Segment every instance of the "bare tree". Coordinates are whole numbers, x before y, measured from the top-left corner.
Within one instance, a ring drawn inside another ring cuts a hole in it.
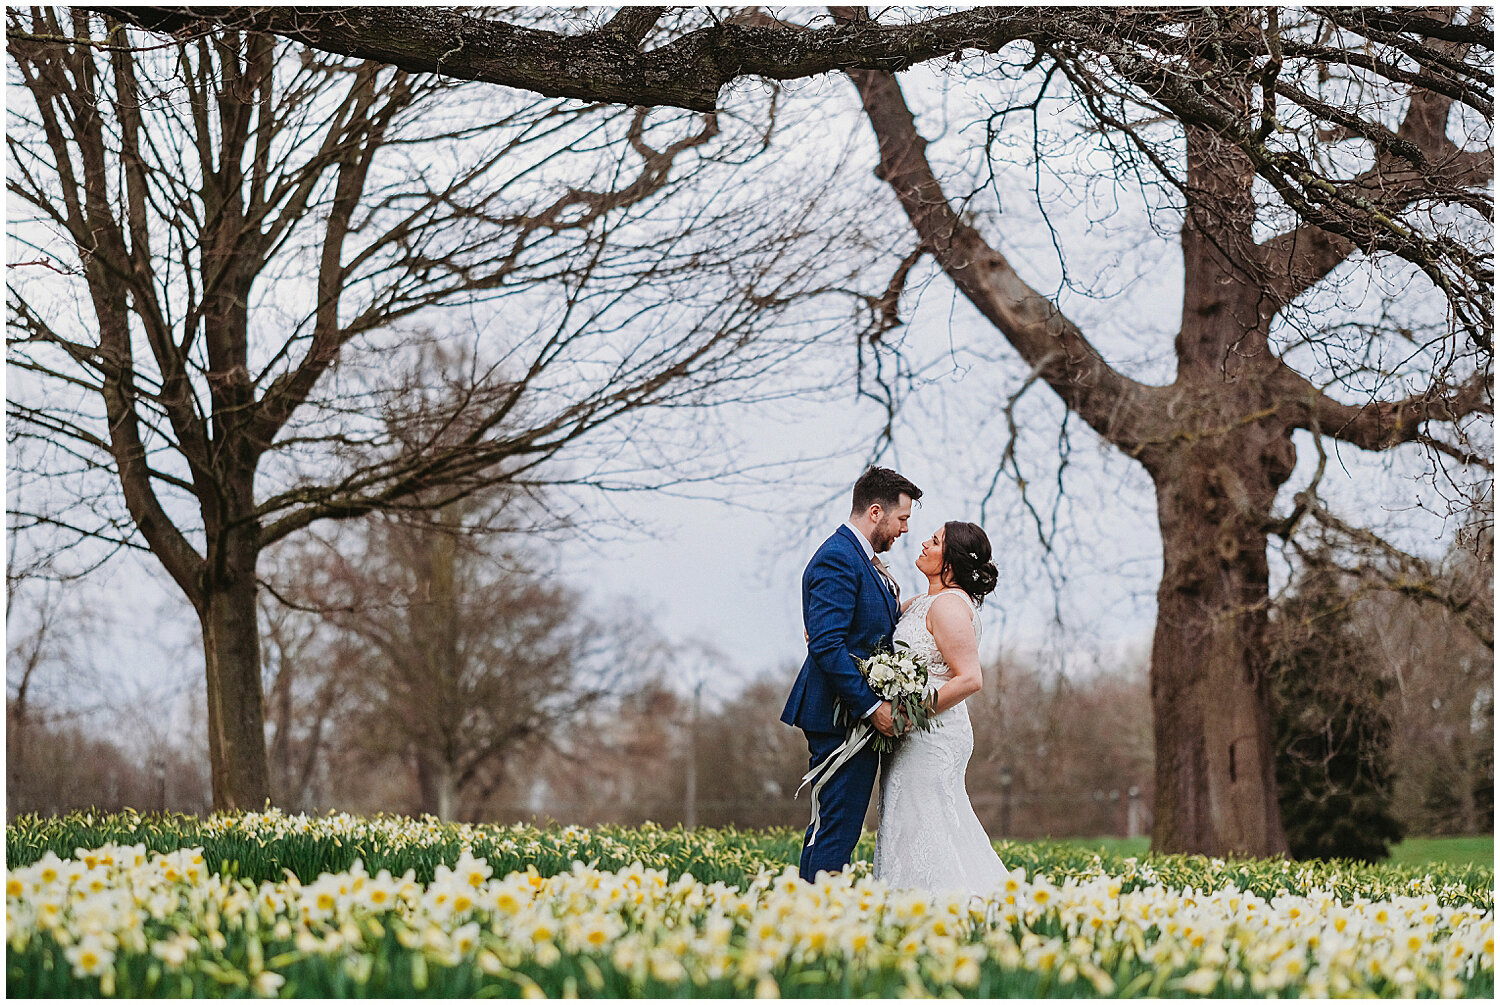
[[[514,540],[484,533],[487,522],[511,509],[503,501],[470,499],[435,510],[398,515],[372,515],[359,526],[359,541],[325,551],[321,562],[286,564],[277,569],[278,591],[311,604],[334,634],[322,676],[343,694],[334,741],[374,763],[412,769],[419,793],[417,809],[447,819],[479,806],[558,731],[622,686],[631,660],[616,650],[619,634],[583,612],[580,598],[538,564],[536,547],[522,550]]]
[[[207,778],[201,760],[193,757],[191,751],[176,745],[157,746],[143,759],[141,748],[95,727],[64,716],[34,720],[25,735],[7,730],[7,760],[20,760],[26,750],[46,755],[30,757],[25,771],[16,773],[7,779],[6,810],[9,819],[27,813],[54,815],[74,810],[92,809],[111,811],[127,809],[207,813]]]
[[[1471,497],[1487,491],[1487,438],[1476,416],[1492,416],[1490,26],[1483,11],[1455,18],[1423,11],[1182,10],[1102,9],[1061,22],[987,71],[1019,92],[994,103],[987,136],[1001,136],[1013,119],[1033,124],[1051,92],[1078,104],[1123,176],[1162,186],[1180,213],[1184,293],[1173,383],[1158,386],[1131,378],[980,232],[975,190],[956,203],[944,190],[896,77],[880,71],[850,71],[881,149],[879,170],[915,227],[918,253],[931,256],[1041,381],[1104,440],[1139,463],[1155,484],[1164,556],[1152,666],[1156,758],[1154,847],[1160,851],[1269,854],[1287,849],[1277,807],[1267,708],[1266,647],[1270,537],[1291,535],[1304,516],[1321,514],[1314,481],[1290,514],[1275,512],[1278,491],[1294,471],[1298,430],[1375,452],[1423,444],[1448,479]],[[1338,270],[1377,271],[1394,258],[1429,285],[1449,316],[1431,345],[1407,346],[1405,366],[1386,365],[1388,332],[1376,328],[1345,354],[1326,326],[1287,326]],[[1321,379],[1300,348],[1311,342],[1332,373]],[[840,8],[840,17],[863,20],[863,8]]]
[[[9,816],[30,812],[53,813],[89,807],[198,810],[206,807],[207,777],[190,749],[170,734],[171,714],[163,714],[181,684],[168,674],[150,682],[133,681],[113,674],[107,656],[125,632],[124,619],[98,606],[81,586],[77,572],[55,566],[58,556],[37,556],[22,549],[20,536],[12,535],[7,548],[7,595],[6,805]]]
[[[42,595],[33,606],[36,622],[26,630],[18,632],[13,624],[8,625],[6,733],[7,739],[7,791],[12,804],[29,778],[33,751],[37,746],[33,728],[39,717],[35,691],[46,664],[54,659],[58,623],[64,615],[56,591],[52,583],[45,583]],[[13,535],[7,565],[7,616],[13,611],[17,595],[26,577],[15,568],[15,539]]]
[[[793,799],[799,778],[806,769],[806,742],[800,733],[786,729],[777,716],[784,699],[787,674],[780,673],[751,679],[713,709],[697,711],[697,721],[683,750],[684,757],[696,758],[696,823],[711,826],[769,827],[803,825],[808,806],[807,797]]]
[[[391,509],[440,508],[493,484],[641,484],[662,476],[640,424],[652,413],[708,402],[716,387],[753,397],[754,381],[789,344],[758,337],[830,278],[816,231],[796,222],[818,210],[786,189],[770,208],[747,197],[721,197],[731,170],[742,185],[776,124],[762,101],[728,115],[656,114],[474,91],[377,63],[330,57],[263,35],[210,27],[167,42],[135,37],[118,22],[77,9],[9,10],[11,203],[35,215],[11,223],[27,259],[9,269],[11,436],[57,446],[36,474],[54,486],[15,522],[150,552],[194,608],[202,628],[214,801],[220,809],[259,807],[269,796],[257,612],[257,559],[265,548],[312,524]],[[461,306],[444,321],[449,330],[479,330],[470,370],[449,373],[442,393],[394,382],[404,335],[396,326]],[[394,408],[422,418],[421,435],[392,439],[379,416]]]

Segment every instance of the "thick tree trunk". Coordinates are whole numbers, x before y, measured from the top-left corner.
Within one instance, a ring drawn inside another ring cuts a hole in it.
[[[1253,170],[1242,154],[1205,130],[1187,129],[1188,207],[1181,234],[1185,271],[1182,323],[1175,346],[1179,366],[1167,411],[1170,432],[1141,455],[1155,483],[1164,560],[1153,649],[1151,679],[1156,757],[1154,851],[1261,856],[1284,854],[1288,849],[1277,803],[1266,665],[1265,634],[1269,604],[1268,532],[1277,492],[1296,466],[1290,426],[1276,393],[1281,364],[1266,339],[1276,306],[1263,296],[1255,268]]]
[[[216,550],[220,552],[204,579],[199,614],[204,646],[208,695],[208,723],[214,809],[219,811],[262,810],[271,796],[265,741],[259,631],[256,600],[256,567],[259,528],[252,524],[224,531]]]
[[[1266,532],[1247,514],[1239,513],[1235,498],[1254,482],[1275,497],[1251,429],[1182,451],[1156,481],[1164,560],[1152,657],[1151,680],[1156,758],[1153,851],[1219,855],[1277,855],[1287,850],[1277,802],[1263,642],[1269,597]]]

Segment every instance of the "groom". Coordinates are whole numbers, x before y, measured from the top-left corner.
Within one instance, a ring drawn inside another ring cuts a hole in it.
[[[802,574],[802,608],[809,650],[782,714],[781,721],[804,730],[810,753],[810,766],[816,766],[844,741],[846,730],[835,712],[840,703],[852,719],[865,718],[884,735],[895,735],[891,706],[867,686],[855,662],[892,645],[892,633],[900,614],[899,590],[878,556],[906,531],[913,502],[921,499],[922,490],[891,469],[871,467],[854,483],[852,515],[819,548]],[[866,746],[825,784],[819,795],[817,834],[807,828],[799,867],[802,878],[812,881],[819,871],[839,871],[847,865],[858,840],[878,768],[879,755]]]

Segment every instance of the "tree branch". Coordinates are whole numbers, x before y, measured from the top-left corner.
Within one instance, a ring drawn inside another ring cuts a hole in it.
[[[1312,491],[1303,500],[1307,510],[1327,537],[1339,542],[1339,546],[1323,554],[1311,553],[1294,539],[1290,543],[1306,562],[1329,566],[1354,577],[1376,589],[1396,593],[1421,602],[1437,604],[1455,615],[1483,645],[1492,650],[1494,645],[1492,612],[1476,610],[1473,596],[1467,596],[1426,560],[1397,547],[1368,529],[1350,524],[1327,509]],[[1347,554],[1356,557],[1353,567],[1346,567],[1333,560],[1331,554]]]
[[[1452,423],[1474,414],[1493,415],[1493,391],[1488,374],[1479,371],[1458,387],[1440,387],[1396,401],[1373,401],[1357,405],[1340,402],[1324,393],[1300,375],[1283,365],[1278,372],[1278,381],[1286,387],[1284,400],[1296,403],[1293,426],[1345,441],[1368,451],[1383,451],[1408,442],[1428,442],[1423,427],[1430,421]],[[1476,463],[1481,459],[1445,449],[1463,463]]]
[[[899,70],[965,49],[993,52],[1011,42],[1037,33],[1041,23],[1056,14],[1032,8],[987,8],[931,17],[913,24],[882,24],[872,21],[811,29],[725,22],[694,30],[645,53],[636,47],[661,15],[649,9],[624,7],[602,30],[573,36],[522,27],[448,8],[396,7],[89,7],[153,31],[200,30],[205,22],[280,35],[329,52],[392,64],[408,71],[500,84],[550,96],[633,105],[671,105],[699,111],[714,111],[722,86],[744,75],[786,80],[855,68]]]
[[[630,45],[633,49],[638,49],[646,36],[667,11],[662,7],[627,6],[621,8],[599,31],[600,35],[611,36]]]
[[[1110,367],[1081,331],[1052,302],[1023,281],[1004,256],[993,248],[953,210],[925,155],[926,140],[918,134],[912,114],[892,73],[857,70],[849,72],[879,143],[880,161],[875,173],[892,187],[916,230],[924,250],[930,252],[959,289],[984,314],[1073,411],[1109,441],[1129,451],[1145,436],[1140,426],[1152,388],[1130,379]]]
[[[1484,186],[1493,178],[1493,152],[1471,153],[1460,150],[1447,136],[1446,127],[1453,99],[1429,90],[1413,89],[1406,114],[1396,131],[1311,97],[1288,85],[1277,90],[1320,117],[1368,140],[1375,147],[1376,163],[1347,184],[1349,190],[1364,191],[1371,203],[1387,209],[1394,215],[1411,203],[1439,191],[1452,192]],[[1313,224],[1305,224],[1261,243],[1260,253],[1270,278],[1270,292],[1283,307],[1326,276],[1357,249],[1351,235],[1332,231]]]
[[[12,49],[13,58],[28,72],[25,79],[47,124],[46,131],[60,167],[68,162],[67,144],[52,110],[63,103],[74,110],[76,125],[72,137],[80,152],[83,170],[80,180],[64,174],[62,181],[79,185],[69,193],[69,218],[78,220],[85,230],[71,229],[83,260],[99,328],[98,368],[105,376],[101,390],[110,432],[109,447],[124,500],[138,530],[187,597],[196,604],[201,594],[198,578],[202,558],[174,523],[157,497],[142,435],[134,371],[126,290],[133,274],[124,235],[111,209],[108,147],[105,140],[98,81],[92,58],[81,50],[59,50],[42,47],[27,53]],[[81,33],[85,26],[85,15],[75,9],[73,31]],[[72,86],[59,63],[71,62]]]

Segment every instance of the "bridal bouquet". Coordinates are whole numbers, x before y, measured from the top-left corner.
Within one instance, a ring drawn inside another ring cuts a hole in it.
[[[926,660],[904,642],[897,641],[893,651],[879,651],[857,663],[870,688],[881,698],[891,703],[897,736],[891,738],[874,730],[870,744],[878,753],[887,753],[895,749],[906,733],[912,729],[927,731],[933,728],[932,714],[927,699],[929,691],[929,670]]]
[[[938,725],[928,701],[930,692],[928,663],[905,643],[898,641],[892,651],[879,651],[858,662],[858,667],[870,687],[882,699],[891,703],[896,735],[889,737],[878,731],[866,719],[855,722],[844,742],[804,776],[797,792],[811,782],[812,812],[810,846],[815,843],[820,819],[818,797],[825,783],[845,764],[867,745],[881,754],[893,751],[912,728],[927,731]],[[846,720],[851,717],[840,705],[840,712]]]

